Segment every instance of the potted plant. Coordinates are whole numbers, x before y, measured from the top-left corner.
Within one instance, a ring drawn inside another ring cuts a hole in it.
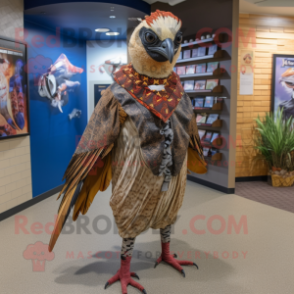
[[[257,127],[255,127],[256,135],[254,139],[255,143],[255,148],[257,151],[257,155],[255,159],[263,158],[267,162],[269,169],[270,183],[275,187],[286,187],[293,186],[294,182],[294,132],[293,128],[294,120],[291,116],[288,120],[283,120],[283,110],[279,109],[275,116],[267,113],[265,118],[262,121],[259,116],[256,120]]]

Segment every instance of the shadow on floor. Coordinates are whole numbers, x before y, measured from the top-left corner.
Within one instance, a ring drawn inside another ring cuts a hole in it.
[[[80,284],[88,286],[93,286],[104,285],[108,279],[116,273],[120,264],[120,260],[116,251],[102,251],[97,254],[92,256],[93,258],[87,260],[84,266],[85,260],[76,260],[70,261],[71,265],[63,270],[61,270],[61,275],[54,280],[59,284]],[[213,253],[201,251],[200,249],[190,247],[187,243],[177,239],[173,239],[171,249],[179,255],[178,259],[183,260],[187,260],[188,253],[190,252],[192,257],[192,261],[196,262],[199,266],[199,270],[192,266],[183,267],[186,273],[187,280],[193,279],[193,281],[206,282],[222,279],[230,274],[233,270],[232,266],[227,263],[223,260],[214,258]],[[150,279],[156,280],[171,276],[182,277],[180,273],[165,263],[161,263],[155,270],[154,265],[159,252],[154,250],[154,248],[160,249],[160,244],[158,241],[137,244],[135,246],[141,250],[134,250],[131,266],[131,271],[135,272],[143,279],[142,271]],[[198,255],[200,258],[195,259],[195,252],[199,252]],[[145,270],[152,271],[152,275]]]

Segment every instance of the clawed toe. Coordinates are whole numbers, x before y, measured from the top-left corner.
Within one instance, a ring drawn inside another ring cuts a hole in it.
[[[132,277],[136,277],[139,281],[141,279],[139,277],[136,273],[132,272],[131,275]]]
[[[185,277],[185,273],[181,265],[191,265],[195,264],[193,262],[185,261],[179,261],[175,259],[174,255],[172,255],[168,254],[170,255],[165,255],[160,257],[156,262],[154,267],[156,268],[160,262],[161,263],[163,261],[167,263],[173,267],[180,272],[181,272],[184,277]]]
[[[181,265],[187,266],[185,265],[191,265],[192,267],[192,265],[196,266],[197,269],[199,269],[198,265],[196,263],[189,261],[179,261],[177,262]]]
[[[184,278],[185,278],[185,273],[183,269],[181,272]]]
[[[105,285],[104,289],[108,289],[107,288],[109,284],[109,283],[108,281]]]
[[[170,242],[166,242],[166,243],[163,242],[161,243],[162,247],[162,253],[160,257],[157,260],[154,267],[156,268],[161,261],[163,261],[167,263],[177,270],[185,277],[185,273],[182,267],[182,266],[191,265],[195,265],[198,270],[198,265],[195,263],[191,261],[185,261],[177,260],[176,258],[178,257],[176,253],[172,254],[170,252]]]
[[[107,289],[107,287],[111,285],[117,281],[121,281],[120,282],[122,289],[122,294],[127,294],[127,286],[130,285],[136,288],[142,292],[143,294],[147,294],[146,291],[142,285],[132,279],[133,276],[139,280],[139,276],[134,272],[130,272],[130,267],[131,257],[126,257],[121,259],[121,267],[115,275],[110,279],[109,279],[104,288]]]
[[[104,289],[106,289],[111,285],[117,281],[119,280],[121,283],[123,291],[122,292],[123,294],[127,294],[127,286],[130,285],[136,288],[142,292],[143,294],[147,294],[146,290],[143,288],[144,287],[132,279],[130,278],[132,277],[136,277],[139,281],[139,276],[135,273],[131,272],[129,277],[124,276],[120,276],[120,273],[117,274],[106,283]]]

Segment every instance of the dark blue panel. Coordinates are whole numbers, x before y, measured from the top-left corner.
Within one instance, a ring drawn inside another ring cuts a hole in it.
[[[25,27],[28,31],[28,36],[25,40],[29,43],[28,56],[29,61],[35,60],[34,67],[29,69],[29,95],[30,99],[31,145],[32,178],[33,192],[33,198],[41,194],[62,184],[62,177],[75,149],[77,140],[82,134],[87,123],[87,86],[86,71],[71,78],[71,81],[76,81],[80,82],[80,86],[74,92],[70,92],[68,102],[63,108],[63,113],[60,113],[57,108],[52,107],[49,102],[49,99],[40,97],[37,84],[40,73],[46,71],[50,62],[54,63],[63,52],[72,64],[85,69],[86,67],[86,44],[85,42],[71,48],[58,47],[50,48],[46,44],[38,48],[32,45],[32,38],[38,36],[39,39],[46,39],[53,33],[32,24],[25,22]],[[75,108],[82,110],[81,118],[69,120],[68,115]]]
[[[111,25],[107,25],[98,19],[96,22],[96,25],[91,24],[88,28],[86,25],[85,29],[90,30],[90,37],[83,33],[83,31],[80,32],[79,29],[82,30],[85,25],[82,21],[77,22],[74,18],[70,17],[63,17],[62,24],[67,26],[63,27],[59,27],[54,21],[54,19],[48,18],[41,15],[24,15],[24,21],[33,25],[37,26],[41,26],[53,31],[54,30],[53,34],[56,34],[56,28],[60,29],[60,34],[65,36],[61,41],[63,42],[62,46],[68,46],[66,47],[74,46],[81,41],[83,43],[88,40],[96,40],[97,44],[101,44],[101,47],[110,45],[112,41],[112,43],[118,40],[127,40],[127,29],[126,25],[116,22],[117,25],[113,25],[113,21]],[[90,27],[102,27],[105,26],[111,29],[111,31],[116,31],[120,32],[120,36],[108,36],[104,33],[97,33]],[[75,39],[72,41],[68,41],[68,36]],[[108,41],[110,42],[103,42]]]
[[[122,5],[130,7],[141,11],[149,15],[151,10],[150,5],[147,3],[141,0],[105,0],[101,1],[93,0],[87,0],[87,2],[93,2],[97,3],[101,2],[102,3],[106,3]],[[80,0],[24,0],[24,10],[25,10],[42,6],[47,5],[63,3],[84,2]]]

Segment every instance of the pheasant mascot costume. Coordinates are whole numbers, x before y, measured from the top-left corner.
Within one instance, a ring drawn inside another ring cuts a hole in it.
[[[74,221],[78,218],[79,213],[86,214],[98,191],[105,191],[112,180],[112,194],[110,203],[120,235],[123,239],[121,253],[121,266],[116,275],[106,283],[105,288],[120,279],[123,294],[127,294],[127,286],[131,285],[146,293],[145,289],[130,277],[138,277],[129,270],[136,236],[149,228],[161,230],[162,254],[155,264],[165,261],[185,276],[182,265],[197,265],[189,261],[179,261],[170,252],[171,225],[175,223],[178,212],[182,204],[186,185],[187,169],[197,173],[205,173],[206,169],[191,100],[184,92],[179,78],[173,71],[181,50],[182,34],[180,30],[182,22],[170,12],[156,11],[142,21],[133,32],[128,47],[131,63],[120,68],[114,75],[115,82],[104,92],[86,128],[64,176],[66,182],[59,196],[63,196],[59,209],[55,227],[50,240],[49,251],[52,251],[57,239],[72,208]]]

